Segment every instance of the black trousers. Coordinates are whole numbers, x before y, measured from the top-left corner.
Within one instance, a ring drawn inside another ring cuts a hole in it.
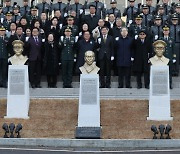
[[[62,60],[62,75],[63,85],[64,87],[69,86],[71,86],[73,73],[73,69],[74,61],[72,60]]]
[[[119,87],[123,87],[124,85],[124,79],[125,77],[125,82],[126,88],[128,88],[132,85],[130,84],[131,74],[131,67],[129,66],[130,67],[124,66],[119,66],[118,69],[118,77]]]
[[[7,65],[8,67],[7,63],[7,59],[0,59],[0,86],[7,87],[7,72],[8,68]]]
[[[150,77],[150,76],[149,72],[143,72],[145,73],[141,72],[136,72],[137,86],[142,87],[142,82],[141,78],[144,73],[144,81],[145,87],[149,87]]]
[[[35,86],[40,85],[41,77],[41,61],[35,60],[37,61],[29,61],[29,77],[31,85],[37,85]]]
[[[55,87],[57,83],[57,75],[47,75],[48,88],[49,87]]]
[[[111,61],[112,60],[108,59],[107,58],[105,55],[103,59],[99,61],[100,73],[100,80],[101,86],[110,86],[111,80]]]

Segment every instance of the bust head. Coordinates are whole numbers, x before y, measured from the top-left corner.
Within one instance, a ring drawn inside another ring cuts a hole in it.
[[[85,61],[88,65],[92,65],[95,59],[95,55],[93,51],[86,51],[85,54],[85,58],[84,56]]]
[[[158,40],[153,43],[154,49],[155,52],[157,57],[162,57],[164,52],[165,52],[166,43],[165,42],[161,40]]]
[[[12,42],[13,48],[14,51],[17,56],[18,56],[22,55],[24,43],[23,42],[19,40],[16,40]]]

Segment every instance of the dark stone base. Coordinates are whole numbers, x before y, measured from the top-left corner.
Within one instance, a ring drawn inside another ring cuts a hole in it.
[[[76,127],[75,138],[80,139],[100,139],[101,137],[101,127]]]

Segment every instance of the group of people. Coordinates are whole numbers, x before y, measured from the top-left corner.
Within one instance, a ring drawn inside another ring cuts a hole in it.
[[[64,88],[72,88],[72,76],[81,74],[79,68],[84,65],[84,56],[86,51],[93,51],[96,57],[95,62],[100,69],[99,73],[100,77],[100,88],[111,88],[111,75],[118,75],[118,88],[131,88],[131,75],[134,74],[137,78],[137,89],[142,88],[142,83],[141,78],[144,73],[144,78],[145,88],[149,89],[149,76],[150,64],[149,59],[154,55],[153,42],[157,40],[163,40],[166,44],[164,56],[170,60],[169,64],[171,68],[171,75],[179,76],[180,50],[180,3],[173,3],[169,5],[169,0],[164,0],[158,1],[156,6],[152,6],[152,0],[146,0],[144,4],[137,4],[135,0],[128,0],[129,5],[123,11],[117,8],[117,0],[110,0],[111,8],[106,8],[106,5],[98,0],[91,2],[85,0],[85,4],[80,4],[78,0],[74,0],[73,4],[68,0],[66,4],[59,0],[55,2],[52,0],[50,4],[44,0],[36,5],[31,0],[31,8],[28,4],[28,0],[23,0],[23,7],[18,6],[16,2],[12,5],[10,0],[5,0],[4,7],[0,6],[0,69],[0,87],[7,87],[7,82],[8,58],[14,55],[13,44],[14,40],[22,40],[24,47],[23,55],[28,58],[27,64],[29,67],[29,75],[30,83],[32,88],[40,88],[41,77],[43,73],[47,76],[48,88],[56,88],[58,74],[62,75],[63,85]],[[59,67],[62,70],[59,74]]]

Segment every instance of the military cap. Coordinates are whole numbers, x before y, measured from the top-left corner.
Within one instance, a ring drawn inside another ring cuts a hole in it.
[[[37,10],[39,9],[35,6],[33,6],[32,5],[31,10]]]
[[[71,32],[71,28],[69,27],[68,26],[65,30],[65,32]]]
[[[154,46],[158,45],[156,44],[162,44],[165,48],[166,46],[167,45],[165,41],[161,40],[158,40],[154,42],[153,45]]]
[[[74,20],[74,17],[70,15],[65,18],[68,20]]]
[[[0,31],[6,31],[6,30],[4,26],[1,26],[0,29]]]
[[[138,34],[142,33],[147,34],[146,30],[145,29],[141,29]]]
[[[166,25],[163,27],[163,31],[168,31],[169,29],[170,28]]]
[[[155,20],[161,20],[162,19],[161,16],[157,15],[155,16]]]
[[[179,8],[180,7],[180,3],[178,3],[174,6],[177,8],[178,7]]]
[[[28,2],[28,0],[23,0],[24,2]]]
[[[25,45],[23,44],[25,43],[20,40],[14,40],[12,43],[13,47],[15,43],[16,44],[20,44]]]
[[[178,20],[178,15],[176,14],[172,14],[171,19],[174,20]]]
[[[160,9],[164,9],[164,5],[162,4],[161,4],[157,6],[159,10]]]
[[[127,0],[130,2],[134,2],[136,0]]]
[[[6,16],[12,16],[14,14],[12,12],[8,11],[6,14]]]
[[[117,0],[111,0],[110,3],[110,4],[114,4],[117,3]]]
[[[142,7],[144,9],[148,9],[149,8],[147,4],[143,4]]]
[[[96,8],[96,6],[92,4],[88,6],[90,7],[88,8],[92,7]]]
[[[137,20],[141,20],[143,18],[140,14],[138,15],[137,15],[135,19]]]
[[[14,5],[13,7],[14,11],[16,9],[20,9],[20,6],[18,5]]]
[[[2,7],[4,6],[0,4],[0,9],[4,8]]]

